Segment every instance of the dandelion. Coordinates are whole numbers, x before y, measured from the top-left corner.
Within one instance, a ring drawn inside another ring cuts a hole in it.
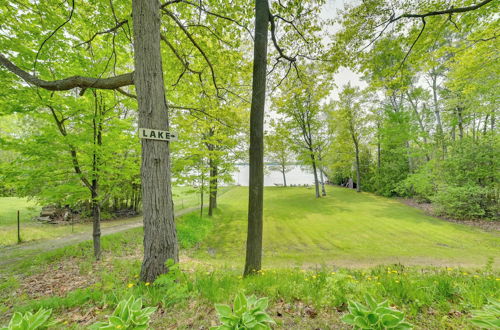
[[[472,276],[475,278],[479,278],[481,276],[477,275]]]
[[[316,275],[313,275],[312,278],[315,279],[316,279]]]
[[[394,281],[397,283],[400,283],[400,281],[398,280]]]
[[[461,273],[465,276],[467,276],[469,274],[466,272]]]
[[[135,285],[132,283],[128,283],[127,287],[130,288],[131,288]]]
[[[381,285],[382,283],[381,282],[377,282],[377,285]]]
[[[496,281],[500,281],[500,278],[496,278]]]
[[[331,272],[331,275],[335,275],[336,273],[335,272]]]
[[[146,281],[145,286],[149,286],[150,284],[150,282],[147,282]]]
[[[121,325],[117,325],[116,327],[117,329],[121,329],[123,327]]]
[[[449,267],[448,266],[447,271],[452,271],[454,269]]]
[[[393,273],[399,273],[395,270],[390,271]]]

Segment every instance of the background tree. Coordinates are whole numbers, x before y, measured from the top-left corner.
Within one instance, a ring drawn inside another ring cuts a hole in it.
[[[291,146],[292,142],[290,140],[290,133],[282,123],[276,120],[271,121],[272,132],[267,134],[265,141],[267,157],[269,161],[277,164],[276,166],[272,166],[271,169],[275,169],[281,172],[283,179],[283,186],[287,188],[286,174],[293,169],[292,163],[294,160],[294,153]]]

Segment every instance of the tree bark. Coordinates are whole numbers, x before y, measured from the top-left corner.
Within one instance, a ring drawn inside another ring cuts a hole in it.
[[[357,143],[355,145],[355,149],[356,167],[356,190],[357,192],[361,192],[360,172],[360,168],[359,151],[359,147]]]
[[[92,201],[92,207],[93,229],[93,241],[94,255],[96,260],[100,260],[101,256],[101,247],[100,240],[101,232],[100,227],[101,213],[100,206],[98,198],[98,181],[93,179],[92,184],[94,189],[91,195]]]
[[[250,165],[249,186],[248,225],[246,251],[246,260],[245,264],[244,275],[249,275],[261,269],[262,255],[263,211],[263,186],[264,174],[263,163],[264,145],[263,141],[264,135],[263,128],[266,90],[267,50],[269,18],[269,6],[267,0],[256,0],[255,4],[255,26],[252,98],[250,120],[250,144],[249,161]]]
[[[100,156],[100,149],[102,145],[102,112],[103,114],[102,104],[99,104],[99,100],[96,92],[94,90],[94,96],[95,104],[93,120],[93,143],[94,145],[92,163],[92,181],[91,198],[92,206],[93,228],[93,239],[94,255],[96,260],[100,260],[101,256],[101,246],[100,242],[101,230],[100,228],[101,214],[99,196],[99,181],[100,175],[99,170]]]
[[[203,218],[204,199],[204,172],[202,167],[200,175],[201,177],[200,194],[200,218]]]
[[[282,164],[281,168],[283,169],[281,170],[282,172],[284,187],[287,187],[286,176],[286,168],[284,164]]]
[[[313,169],[314,178],[315,184],[315,192],[316,198],[320,198],[319,186],[319,182],[317,173],[317,169],[316,162],[314,154],[312,150],[310,150],[310,156]]]
[[[319,169],[320,173],[321,187],[322,191],[321,195],[324,196],[326,196],[326,192],[325,188],[323,172],[321,168],[321,166]]]
[[[213,210],[217,208],[217,201],[218,179],[218,170],[217,163],[212,153],[216,147],[212,144],[207,144],[207,147],[210,153],[209,158],[209,166],[210,170],[209,175],[209,205],[208,216],[213,216]]]
[[[463,120],[462,111],[463,109],[461,107],[457,106],[456,109],[457,117],[458,121],[459,135],[460,140],[464,139],[463,138],[464,133],[463,124]]]
[[[169,271],[165,264],[169,258],[178,263],[178,246],[174,218],[171,185],[170,157],[169,142],[154,140],[142,139],[142,161],[141,168],[144,232],[144,257],[142,265],[140,279],[146,282],[153,282],[159,275]],[[160,4],[158,0],[132,0],[132,9],[134,28],[134,59],[135,67],[134,82],[136,87],[139,110],[139,127],[164,130],[168,130],[169,125],[167,104],[165,96],[160,45]]]

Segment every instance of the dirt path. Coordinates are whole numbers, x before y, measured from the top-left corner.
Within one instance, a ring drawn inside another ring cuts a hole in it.
[[[0,248],[0,266],[13,263],[36,255],[45,252],[93,239],[91,232],[64,236],[55,239],[36,241],[18,245],[14,245],[2,248]],[[128,223],[109,227],[101,229],[101,237],[139,227],[143,226],[143,219],[140,217]],[[175,218],[194,211],[199,210],[199,206],[190,208],[183,209],[175,213]],[[18,255],[24,251],[26,254]]]

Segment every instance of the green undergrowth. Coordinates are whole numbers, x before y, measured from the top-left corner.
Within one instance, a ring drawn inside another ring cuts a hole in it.
[[[213,303],[230,303],[238,292],[271,298],[270,310],[276,315],[281,315],[285,318],[300,316],[300,310],[309,310],[311,315],[319,315],[333,320],[342,316],[346,311],[348,300],[362,300],[366,292],[379,301],[387,299],[392,307],[405,312],[409,321],[423,328],[466,328],[471,311],[482,307],[489,298],[499,298],[500,274],[486,267],[472,271],[452,268],[436,268],[404,267],[400,265],[381,266],[365,270],[331,269],[306,270],[300,269],[271,269],[262,271],[255,275],[243,279],[239,270],[223,268],[208,272],[201,267],[187,271],[178,271],[160,278],[156,283],[142,283],[137,280],[140,267],[140,260],[113,260],[110,267],[96,271],[98,282],[86,288],[74,290],[62,297],[44,297],[34,300],[23,297],[13,298],[14,308],[10,311],[35,311],[41,308],[52,308],[61,322],[68,321],[67,313],[78,306],[80,312],[97,308],[96,320],[102,320],[118,302],[131,296],[142,297],[145,306],[158,306],[160,311],[154,321],[159,327],[168,325],[181,327],[187,324],[182,315],[172,319],[176,311],[182,310],[193,304],[206,306],[204,310],[210,317],[198,320],[198,326],[210,326],[210,320],[213,316]],[[64,326],[79,328],[78,324],[69,322]],[[279,327],[281,317],[274,317]]]

